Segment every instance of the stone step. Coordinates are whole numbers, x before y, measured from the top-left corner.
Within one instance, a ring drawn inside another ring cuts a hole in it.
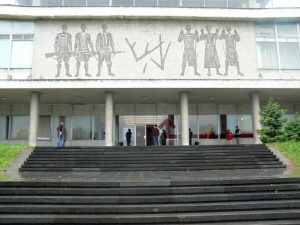
[[[163,224],[170,223],[177,224],[193,222],[211,222],[250,221],[258,220],[259,221],[267,220],[300,219],[300,209],[282,209],[278,210],[252,210],[237,212],[236,211],[230,212],[220,212],[217,214],[213,212],[197,213],[192,212],[188,213],[160,213],[138,214],[131,215],[131,214],[124,215],[116,214],[101,215],[81,214],[60,215],[54,214],[9,214],[1,215],[0,220],[0,224],[10,224],[29,223],[33,221],[36,223],[48,223],[57,224],[61,223],[76,224],[80,223],[85,224],[89,223],[100,224],[141,224],[150,223]]]
[[[49,214],[55,213],[64,214],[106,214],[110,213],[127,214],[154,213],[189,212],[212,212],[216,211],[220,212],[233,211],[256,210],[288,209],[300,209],[300,200],[283,200],[279,201],[258,201],[236,202],[201,203],[186,203],[174,204],[170,203],[164,204],[115,204],[107,204],[103,205],[95,204],[94,205],[90,204],[79,205],[75,204],[14,204],[4,204],[0,206],[0,214],[7,213],[20,213],[25,214],[30,213],[34,214],[38,213]]]
[[[142,204],[165,203],[194,203],[217,202],[249,201],[278,200],[300,200],[300,191],[287,191],[283,192],[276,192],[272,193],[268,192],[258,193],[231,193],[227,194],[222,193],[214,194],[187,194],[151,195],[117,196],[119,195],[105,196],[101,196],[87,195],[83,196],[71,195],[66,196],[54,195],[3,195],[5,196],[0,195],[0,203],[3,204],[11,203],[34,204],[113,204]]]

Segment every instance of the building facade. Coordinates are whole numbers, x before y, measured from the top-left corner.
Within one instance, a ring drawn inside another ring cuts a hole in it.
[[[119,145],[126,142],[125,134],[128,129],[132,130],[132,144],[138,146],[151,145],[151,130],[154,124],[167,131],[167,145],[189,145],[189,128],[193,131],[192,140],[193,144],[219,144],[226,143],[226,130],[234,131],[237,124],[241,131],[241,143],[260,143],[256,131],[260,129],[259,116],[260,107],[270,98],[274,98],[288,110],[286,117],[291,117],[300,110],[300,61],[299,56],[300,18],[300,8],[294,7],[284,8],[276,7],[276,1],[238,0],[54,0],[14,0],[1,3],[0,10],[0,142],[36,145],[56,145],[56,128],[60,120],[64,121],[68,132],[66,145],[107,146]]]

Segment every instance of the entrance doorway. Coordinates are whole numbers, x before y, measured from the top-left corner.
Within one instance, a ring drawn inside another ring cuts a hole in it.
[[[152,131],[154,124],[150,125],[146,125],[146,146],[151,146],[152,144]]]

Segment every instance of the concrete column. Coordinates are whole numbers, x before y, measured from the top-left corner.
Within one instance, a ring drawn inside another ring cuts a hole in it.
[[[250,94],[251,103],[252,119],[253,130],[254,138],[254,143],[258,144],[261,143],[258,135],[257,130],[261,129],[260,118],[260,113],[259,115],[260,109],[260,102],[259,93],[257,92],[253,92],[251,93]]]
[[[188,93],[186,92],[180,92],[180,101],[181,125],[181,132],[182,140],[181,145],[189,145],[189,122],[188,105]]]
[[[40,93],[38,92],[33,92],[31,93],[30,108],[30,120],[29,133],[29,137],[28,144],[35,147],[37,144],[38,123],[39,119],[39,113],[40,97]]]
[[[113,105],[114,107],[113,98],[113,93],[111,92],[106,92],[105,95],[105,145],[108,146],[112,146],[114,145],[113,138],[113,134],[114,116]]]

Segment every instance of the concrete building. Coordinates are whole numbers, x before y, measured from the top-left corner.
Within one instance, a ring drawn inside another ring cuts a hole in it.
[[[19,0],[1,1],[0,12],[0,143],[19,143],[43,146],[56,145],[56,128],[60,120],[65,121],[68,134],[66,145],[109,146],[126,143],[125,134],[128,129],[132,130],[132,145],[142,146],[151,144],[151,129],[156,123],[160,130],[165,129],[168,137],[167,145],[189,145],[189,128],[193,131],[192,143],[215,144],[226,143],[225,134],[227,129],[234,131],[236,124],[241,128],[241,143],[259,143],[256,130],[260,128],[259,108],[271,97],[275,99],[288,109],[287,117],[291,117],[295,112],[300,112],[300,89],[299,28],[300,8],[294,7],[285,8],[277,7],[277,1],[259,0]]]

